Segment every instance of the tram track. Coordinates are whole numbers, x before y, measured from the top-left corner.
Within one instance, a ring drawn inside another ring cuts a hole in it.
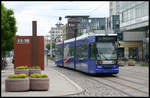
[[[126,72],[120,72],[118,73],[122,76],[125,76],[138,79],[139,80],[141,80],[148,81],[148,76],[146,76],[147,78],[140,78],[144,76],[139,76],[138,74],[134,73],[130,74],[132,73],[126,73],[128,72],[124,73]],[[133,74],[135,75],[132,75]]]
[[[125,70],[128,70],[128,73],[136,73],[140,75],[140,73],[148,75],[147,72],[144,71],[148,71],[148,68],[144,68],[144,69],[139,69],[144,67],[134,67],[134,68],[127,66],[126,67],[121,67],[121,68],[119,68],[120,71],[125,72]],[[147,69],[147,70],[144,70]],[[124,70],[124,69],[126,69]],[[138,70],[138,71],[137,71]]]
[[[134,84],[132,83],[131,82],[130,85],[125,83],[125,82],[129,83],[130,82],[125,81],[121,83],[117,81],[122,81],[118,79],[122,79],[120,78],[115,80],[115,78],[113,78],[109,77],[109,79],[107,78],[102,78],[100,77],[96,78],[98,77],[94,78],[96,77],[92,78],[92,80],[96,81],[110,87],[119,91],[129,96],[143,96],[148,94],[148,92],[141,90],[143,88],[141,87],[141,89],[140,88],[139,90],[140,86],[137,86],[137,85],[133,87],[132,85]],[[144,88],[146,87],[142,87]]]
[[[103,81],[99,81],[99,80],[95,78],[91,78],[93,79],[89,79],[95,81],[96,82],[104,85],[118,91],[128,96],[132,96],[133,95],[129,93],[115,87]]]
[[[129,77],[124,77],[120,76],[122,77],[118,76],[118,78],[123,80],[127,81],[141,85],[144,85],[144,83],[136,82],[138,81],[140,80],[134,80],[136,79],[132,80],[134,79]]]

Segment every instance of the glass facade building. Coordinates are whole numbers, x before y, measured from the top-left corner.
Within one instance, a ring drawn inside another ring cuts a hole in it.
[[[122,44],[121,48],[124,48],[124,58],[125,57],[129,59],[130,58],[135,58],[139,60],[143,60],[146,58],[144,58],[146,53],[144,53],[146,48],[146,50],[149,49],[145,47],[147,47],[146,44],[144,46],[139,43],[143,43],[148,42],[150,41],[145,41],[148,37],[144,35],[149,35],[149,2],[147,1],[110,1],[110,18],[113,15],[119,15],[120,17],[120,31],[121,31],[123,36],[123,40],[124,42],[120,42],[122,43],[126,42],[124,43],[127,45],[123,47],[123,45]],[[140,45],[134,45],[135,43]],[[148,54],[149,56],[149,53]]]

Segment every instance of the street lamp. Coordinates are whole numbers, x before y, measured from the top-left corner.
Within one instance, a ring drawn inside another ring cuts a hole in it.
[[[72,26],[73,27],[75,32],[74,31],[75,43],[75,52],[74,50],[75,53],[73,54],[76,54],[76,42],[77,30],[77,24],[79,23],[81,22],[79,22],[74,19],[70,19],[69,23],[71,27]],[[75,67],[76,61],[74,61],[74,69],[76,66]]]

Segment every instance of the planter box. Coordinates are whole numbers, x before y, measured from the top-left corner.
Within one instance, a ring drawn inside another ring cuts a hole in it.
[[[15,69],[14,72],[15,70],[15,74],[25,73],[28,77],[29,75],[29,69]]]
[[[119,63],[119,66],[125,66],[125,62],[123,61],[119,61],[118,65]]]
[[[134,61],[130,62],[128,62],[128,66],[135,66],[136,64],[136,62]]]
[[[32,73],[37,73],[41,74],[41,69],[29,69],[29,75],[34,74]]]
[[[29,85],[30,87],[29,78],[24,78],[10,79],[9,78],[5,80],[5,90],[8,91],[13,91],[11,92],[16,91],[28,91],[30,89]]]
[[[30,78],[30,90],[36,90],[43,91],[41,90],[47,91],[49,88],[49,78]]]

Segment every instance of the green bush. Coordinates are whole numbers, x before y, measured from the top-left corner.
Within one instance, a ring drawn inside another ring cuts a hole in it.
[[[129,59],[129,62],[136,61],[133,59]]]
[[[31,70],[32,69],[42,69],[38,66],[32,66]]]
[[[23,74],[12,74],[7,77],[9,78],[26,78],[27,76],[28,75],[21,73]]]
[[[48,78],[48,76],[49,75],[45,74],[33,73],[35,74],[31,74],[30,77],[33,78]]]
[[[48,75],[46,74],[41,74],[41,78],[48,78]]]
[[[54,58],[49,56],[48,55],[48,59],[52,60],[53,62],[54,60]]]
[[[149,66],[149,63],[145,62],[144,62],[140,65],[143,66]]]
[[[17,67],[15,68],[17,69],[28,69],[28,66],[19,66]]]

